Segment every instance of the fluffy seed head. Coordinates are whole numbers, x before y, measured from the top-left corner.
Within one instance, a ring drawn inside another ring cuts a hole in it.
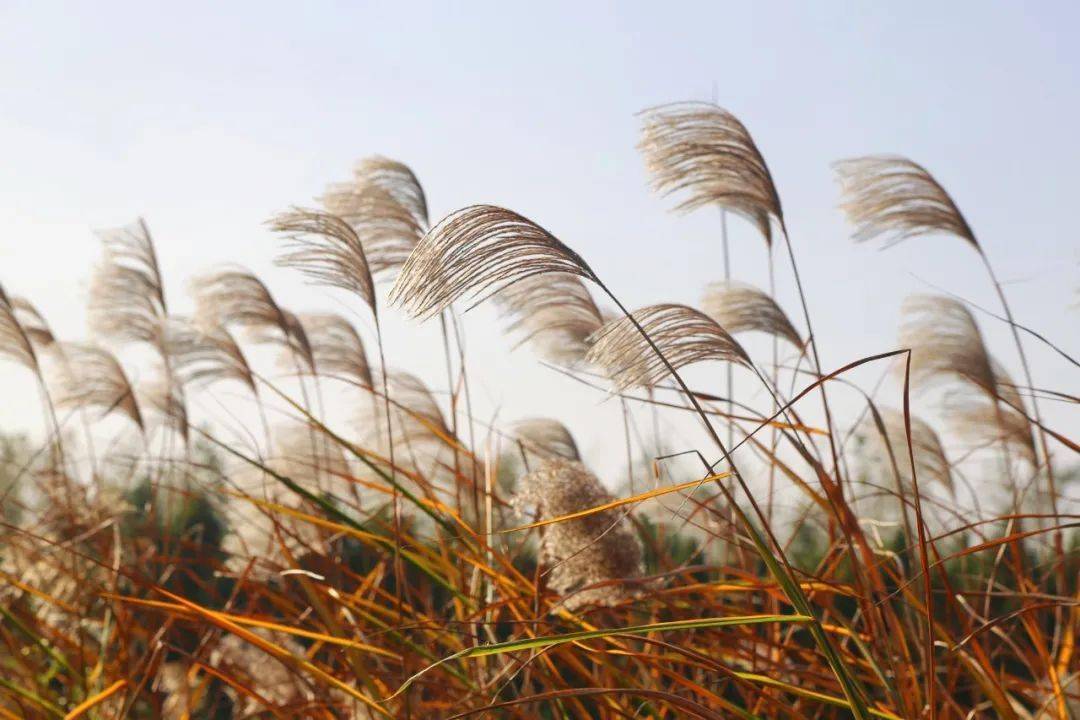
[[[594,279],[594,274],[582,258],[545,229],[513,211],[489,205],[477,205],[462,209],[444,219],[423,237],[403,267],[391,293],[391,301],[404,307],[415,317],[430,317],[464,296],[474,299],[474,305],[514,284],[536,276],[552,273],[568,274]]]
[[[701,312],[688,306],[675,304],[660,304],[643,308],[634,312],[633,317],[675,370],[698,361],[713,360],[750,364],[749,358],[741,346],[713,319]],[[620,391],[635,386],[651,386],[663,380],[670,372],[667,367],[644,338],[629,317],[622,317],[607,322],[592,338],[592,345],[587,356],[588,361],[603,368]]]
[[[549,586],[566,597],[564,604],[572,610],[589,604],[610,605],[634,596],[633,586],[621,582],[641,575],[642,551],[640,541],[623,516],[618,511],[611,510],[545,526],[541,547],[541,563],[551,567]],[[551,519],[600,505],[612,499],[599,480],[580,463],[560,458],[546,460],[537,470],[522,476],[514,504],[524,516],[531,507],[541,519]]]
[[[654,188],[663,194],[683,194],[684,198],[675,209],[689,211],[708,205],[724,208],[743,217],[755,225],[769,245],[772,239],[772,220],[783,222],[780,199],[765,161],[745,126],[731,113],[710,103],[687,102],[662,106],[644,111],[642,138],[638,146],[644,155]]]
[[[803,343],[790,320],[774,299],[759,289],[748,284],[733,282],[716,282],[707,287],[702,300],[702,310],[730,334],[752,331],[764,332],[787,340],[799,349]]]
[[[868,241],[881,236],[889,246],[911,237],[929,234],[949,234],[964,240],[981,252],[980,246],[966,220],[948,193],[926,169],[911,160],[900,156],[881,155],[842,160],[834,165],[843,192],[842,208],[855,228],[856,241]]]
[[[600,311],[582,280],[578,276],[562,274],[546,274],[531,277],[516,283],[493,297],[503,316],[511,320],[506,332],[520,335],[519,345],[529,343],[541,357],[557,364],[571,366],[582,362],[589,347],[589,337],[601,328],[604,321]]]

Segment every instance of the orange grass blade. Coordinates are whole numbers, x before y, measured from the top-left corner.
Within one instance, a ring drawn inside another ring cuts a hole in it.
[[[554,518],[547,519],[525,525],[499,531],[497,534],[511,533],[589,516],[615,508],[643,501],[648,499],[699,486],[707,482],[724,478],[730,476],[730,471],[711,475],[704,478],[652,490],[636,495],[615,500],[611,502]]]
[[[73,720],[85,714],[86,712],[126,687],[129,684],[127,680],[121,679],[111,685],[78,705],[74,709],[64,716],[64,720]]]

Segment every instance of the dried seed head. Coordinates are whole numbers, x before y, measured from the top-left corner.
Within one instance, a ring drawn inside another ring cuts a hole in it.
[[[373,388],[373,379],[364,344],[354,326],[342,316],[331,313],[301,315],[300,320],[310,344],[316,368],[320,374],[340,377],[356,383],[366,388]]]
[[[354,292],[376,313],[376,300],[373,279],[360,238],[346,221],[334,214],[301,208],[294,208],[275,217],[269,222],[273,230],[285,234],[289,240],[289,251],[278,259],[278,264],[299,270],[315,282]]]
[[[179,384],[160,378],[139,385],[138,391],[139,406],[146,411],[153,411],[153,415],[149,412],[144,413],[148,426],[152,416],[157,419],[164,428],[175,431],[187,444],[189,437],[189,429],[187,410],[183,392]]]
[[[976,446],[985,446],[1002,443],[1009,453],[1029,462],[1033,467],[1038,465],[1032,425],[1026,414],[1025,406],[1017,387],[1003,366],[991,357],[990,362],[994,378],[995,396],[955,392],[946,397],[946,410],[951,426],[959,436]]]
[[[904,157],[881,155],[842,160],[834,164],[843,194],[842,208],[855,228],[854,239],[864,242],[881,236],[889,246],[915,236],[938,233],[949,234],[966,241],[981,252],[978,242],[962,214],[948,193],[925,168]]]
[[[91,345],[75,343],[60,343],[60,348],[67,361],[57,368],[60,373],[58,391],[54,399],[58,408],[83,408],[100,410],[102,417],[118,411],[143,430],[143,418],[133,389],[124,370],[113,354],[102,348]]]
[[[980,331],[970,311],[960,302],[948,297],[927,295],[912,295],[905,299],[901,308],[902,318],[899,340],[900,346],[911,349],[911,372],[913,384],[927,386],[944,381],[958,381],[972,384],[991,397],[995,397],[997,393],[995,376]]]
[[[26,335],[35,347],[46,348],[50,347],[57,341],[48,323],[36,307],[25,298],[13,297],[10,301],[10,306],[14,311],[15,316]],[[0,295],[2,295],[2,288],[0,288]],[[0,300],[0,305],[4,301]]]
[[[596,279],[591,270],[581,257],[546,230],[524,217],[506,209],[487,205],[478,205],[462,209],[445,218],[423,237],[403,267],[391,293],[391,301],[404,307],[415,317],[431,317],[466,295],[475,300],[474,305],[514,284],[542,274],[559,273]]]
[[[750,364],[749,358],[741,346],[715,321],[708,316],[688,306],[673,304],[660,304],[643,308],[633,313],[633,317],[675,370],[698,361],[713,360]],[[629,317],[621,317],[608,322],[592,338],[593,344],[587,356],[588,361],[604,368],[619,391],[635,386],[648,386],[656,384],[670,374],[667,367],[644,338]]]
[[[314,371],[311,349],[302,325],[295,315],[279,306],[266,286],[248,270],[236,266],[194,279],[191,284],[196,304],[195,323],[201,328],[236,325],[245,329],[254,340],[280,346],[300,359],[309,371]]]
[[[550,587],[565,596],[564,604],[572,610],[589,604],[610,605],[633,596],[633,586],[620,581],[639,577],[642,569],[642,550],[640,541],[620,512],[610,510],[585,517],[544,526],[540,562],[550,567]],[[535,509],[540,519],[549,519],[598,506],[612,499],[599,480],[580,463],[553,457],[536,470],[522,477],[514,501],[523,516],[529,507]]]
[[[402,163],[377,156],[360,161],[355,168],[353,181],[331,185],[320,200],[327,210],[341,217],[351,225],[363,246],[372,274],[377,277],[396,271],[402,265],[428,228],[428,214],[424,192],[412,171]]]
[[[376,155],[363,159],[357,163],[354,174],[358,186],[375,186],[389,193],[397,202],[408,210],[420,226],[424,227],[428,226],[428,211],[425,193],[413,171],[405,164],[395,160]]]
[[[37,355],[30,336],[20,321],[15,307],[0,285],[0,354],[22,365],[35,373],[39,372],[39,364]]]
[[[98,236],[104,244],[105,254],[103,261],[95,270],[91,279],[88,309],[90,329],[106,338],[122,342],[146,342],[163,353],[164,327],[167,311],[163,282],[153,241],[146,223],[140,218],[130,225],[98,231]]]
[[[224,326],[218,326],[199,328],[185,318],[173,318],[167,331],[167,346],[177,372],[185,384],[189,382],[203,382],[210,383],[229,380],[240,382],[249,388],[254,395],[258,394],[255,376],[244,352],[232,334]]]
[[[690,211],[706,205],[722,207],[750,221],[759,229],[767,243],[772,244],[772,220],[783,222],[781,203],[768,167],[745,126],[731,113],[710,103],[688,102],[661,106],[643,112],[644,124],[639,148],[644,155],[654,188],[665,195],[683,192],[687,196],[676,206],[679,211]]]
[[[571,366],[582,362],[589,347],[589,337],[600,329],[604,321],[600,311],[584,283],[577,276],[562,274],[546,274],[528,278],[512,285],[494,297],[502,315],[511,320],[506,332],[520,334],[518,345],[529,342],[540,356],[554,363]]]
[[[864,460],[892,475],[893,463],[903,482],[911,482],[911,471],[906,431],[903,412],[884,407],[880,412],[883,427],[879,427],[871,415],[864,419],[859,429],[860,435],[866,439]],[[953,491],[951,467],[938,434],[928,423],[912,415],[910,425],[912,443],[911,447],[915,462],[915,469],[920,485],[924,486],[930,482],[938,482]]]
[[[802,340],[787,316],[774,299],[759,289],[747,284],[734,282],[719,282],[710,284],[706,289],[702,301],[702,310],[730,334],[752,331],[764,332],[787,340],[800,349],[803,345]]]
[[[338,445],[321,439],[318,435],[313,435],[311,428],[299,421],[275,428],[274,438],[275,442],[274,453],[270,460],[272,467],[278,472],[288,477],[307,488],[320,488],[321,476],[335,478],[330,484],[345,486],[350,475],[350,470],[342,450]]]
[[[400,371],[389,371],[386,382],[390,399],[390,426],[396,463],[426,472],[433,472],[437,469],[450,441],[451,433],[436,399],[424,382],[414,375]],[[385,406],[381,401],[361,406],[358,415],[358,422],[364,446],[377,449],[382,455],[388,455],[389,444]],[[372,385],[381,394],[383,387],[382,373],[376,373]]]

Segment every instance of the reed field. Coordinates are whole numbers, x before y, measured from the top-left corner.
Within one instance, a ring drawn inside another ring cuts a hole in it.
[[[424,185],[406,164],[379,155],[361,159],[348,177],[266,220],[266,250],[278,264],[340,301],[340,314],[279,305],[273,289],[241,265],[222,267],[174,287],[158,259],[150,218],[99,232],[100,262],[88,272],[87,341],[59,338],[14,277],[0,277],[0,368],[39,390],[40,404],[23,412],[44,434],[0,427],[0,718],[88,719],[393,718],[655,718],[1064,719],[1080,717],[1080,438],[1051,411],[1079,403],[1071,338],[1044,337],[1035,318],[1015,318],[994,259],[932,170],[898,155],[837,160],[837,202],[855,240],[876,246],[911,243],[964,247],[998,302],[982,308],[944,290],[906,297],[892,347],[824,367],[812,312],[843,312],[808,300],[829,278],[800,276],[797,258],[811,251],[785,222],[783,196],[750,129],[718,105],[688,101],[641,111],[639,149],[658,205],[716,218],[718,274],[694,306],[665,301],[630,308],[574,243],[511,209],[486,204],[430,215]],[[620,419],[598,428],[629,473],[601,478],[584,460],[567,418],[480,414],[467,353],[468,310],[481,304],[498,312],[507,352],[519,347]],[[404,371],[379,321],[391,310],[438,329],[425,380]],[[728,223],[749,227],[768,250],[768,277],[793,278],[792,292],[746,284],[727,260]],[[1067,362],[1070,373],[1034,377],[1033,352]],[[190,298],[188,315],[172,311],[175,296]],[[208,406],[217,422],[188,420]]]

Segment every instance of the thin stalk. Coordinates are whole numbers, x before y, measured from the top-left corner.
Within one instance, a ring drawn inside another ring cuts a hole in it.
[[[403,619],[402,596],[404,584],[403,568],[401,561],[401,528],[400,499],[396,477],[396,466],[388,385],[388,370],[386,362],[379,319],[376,312],[374,319],[379,357],[382,377],[384,404],[387,426],[387,437],[392,489],[392,505],[394,536],[394,563],[396,607],[399,625]]]
[[[1002,287],[985,253],[980,250],[979,255],[996,291],[1009,325],[1020,359],[1026,383],[1031,389],[1035,387],[1029,363],[1019,334],[1018,327]],[[1047,485],[1052,513],[1058,515],[1056,484],[1046,434],[1043,426],[1037,393],[1032,392],[1031,399],[1033,411],[1036,420],[1038,437],[1047,475]],[[1059,528],[1054,531],[1055,550],[1059,558],[1064,558],[1064,550],[1062,534]],[[1062,583],[1061,588],[1065,588],[1064,563],[1058,563],[1059,577]]]
[[[458,435],[457,390],[454,379],[452,358],[446,319],[449,309],[439,314],[440,327],[443,343],[447,377],[447,386],[450,397],[450,427],[452,436],[456,439]],[[455,496],[458,513],[462,512],[461,498],[460,469],[460,454],[456,443],[453,448],[453,459]]]

